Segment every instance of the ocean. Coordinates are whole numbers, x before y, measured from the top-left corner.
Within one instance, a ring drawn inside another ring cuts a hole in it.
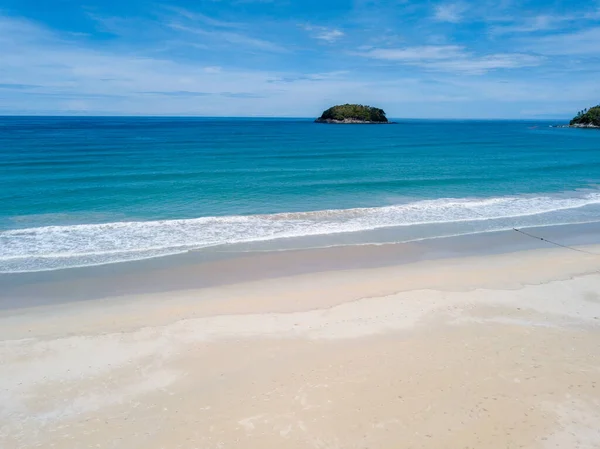
[[[0,273],[52,270],[138,260],[192,251],[253,251],[321,246],[400,242],[523,227],[600,222],[600,131],[549,127],[550,122],[397,120],[396,125],[321,125],[306,119],[139,118],[105,117],[0,117]]]

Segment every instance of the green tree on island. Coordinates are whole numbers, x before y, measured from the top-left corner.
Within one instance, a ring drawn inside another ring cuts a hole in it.
[[[575,118],[571,119],[570,125],[573,126],[579,125],[588,126],[600,127],[600,105],[586,109],[579,111]]]
[[[325,110],[319,119],[316,120],[321,122],[332,121],[339,122],[351,120],[364,122],[383,123],[388,123],[385,113],[382,109],[363,105],[353,104],[345,104],[343,105],[337,105]]]

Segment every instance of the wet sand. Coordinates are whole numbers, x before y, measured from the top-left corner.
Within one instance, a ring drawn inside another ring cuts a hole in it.
[[[600,441],[600,246],[585,246],[594,255],[557,248],[452,258],[418,259],[399,264],[306,272],[199,287],[119,294],[100,299],[6,309],[0,313],[0,447],[8,449],[42,447],[69,448],[387,448],[391,447],[456,448],[597,448]],[[55,293],[70,286],[54,282]],[[174,284],[182,273],[174,271]],[[35,285],[39,296],[44,284]]]
[[[404,265],[421,261],[489,255],[536,249],[552,249],[553,245],[513,231],[493,232],[394,244],[372,244],[290,249],[283,251],[271,249],[273,242],[258,242],[250,248],[244,245],[209,248],[177,255],[138,261],[43,272],[0,274],[0,310],[26,308],[38,305],[51,305],[112,297],[171,292],[186,289],[201,289],[313,273]],[[574,225],[540,227],[525,230],[565,245],[583,246],[600,243],[600,222]],[[394,230],[377,230],[383,234]]]

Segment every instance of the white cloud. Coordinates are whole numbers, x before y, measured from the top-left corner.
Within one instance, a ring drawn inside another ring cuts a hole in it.
[[[343,32],[337,29],[333,29],[329,30],[325,30],[315,36],[318,39],[324,40],[328,42],[332,42],[344,36]]]
[[[394,61],[422,61],[444,59],[452,58],[463,55],[463,47],[450,45],[451,46],[421,46],[401,48],[392,48],[386,49],[380,48],[376,48],[362,54],[364,56],[375,59]]]
[[[496,103],[517,103],[522,102],[526,107],[531,108],[543,104],[547,105],[589,103],[590,98],[600,95],[600,87],[591,76],[587,78],[578,78],[576,83],[561,84],[559,79],[549,79],[539,78],[534,82],[522,79],[514,79],[508,80],[500,78],[491,80],[483,78],[457,78],[448,82],[458,91],[468,90],[471,98],[481,98],[487,102],[492,101]],[[578,109],[572,108],[571,114]]]
[[[310,33],[311,37],[317,39],[325,41],[331,43],[345,36],[344,32],[336,28],[329,28],[320,26],[306,25],[302,25],[303,28]]]
[[[562,33],[541,37],[531,41],[526,44],[527,48],[538,53],[548,55],[575,55],[583,57],[588,56],[596,56],[600,55],[600,27],[594,27],[570,33]]]
[[[456,59],[447,59],[440,61],[436,61],[427,63],[426,67],[440,70],[458,72],[464,72],[474,74],[482,74],[492,70],[503,69],[513,69],[525,67],[531,67],[540,65],[542,61],[540,57],[524,54],[493,54],[480,57],[464,57]]]
[[[550,30],[558,28],[565,22],[571,19],[563,16],[540,15],[524,20],[519,23],[510,25],[492,27],[491,31],[493,34],[527,33]]]
[[[256,38],[234,31],[216,30],[190,26],[175,22],[172,22],[167,25],[172,29],[203,37],[212,44],[222,44],[223,42],[242,47],[249,47],[264,51],[277,52],[283,52],[287,51],[285,48],[273,42],[267,40]]]
[[[213,18],[203,14],[183,8],[170,6],[165,6],[166,9],[173,12],[177,15],[182,19],[187,19],[194,22],[201,23],[204,25],[219,28],[243,28],[243,24],[233,21],[222,20]]]
[[[434,13],[434,19],[438,21],[443,22],[458,23],[463,19],[463,15],[467,9],[465,5],[461,3],[449,3],[447,4],[440,4],[435,6]]]
[[[478,56],[466,51],[464,47],[452,45],[444,46],[423,46],[394,49],[373,49],[359,54],[367,58],[397,62],[402,64],[418,66],[431,70],[468,73],[473,74],[483,74],[489,71],[499,69],[510,69],[541,65],[542,58],[535,56],[517,53],[513,54],[506,54],[502,53]]]
[[[491,33],[496,35],[509,34],[528,33],[545,32],[554,30],[569,29],[573,29],[573,27],[583,27],[591,24],[592,22],[600,19],[600,8],[596,9],[582,9],[565,14],[544,14],[506,19],[502,20],[505,24],[493,26],[490,30]]]

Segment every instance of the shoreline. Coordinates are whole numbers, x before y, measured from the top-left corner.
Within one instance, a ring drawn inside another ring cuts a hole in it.
[[[338,208],[298,212],[284,212],[253,215],[221,215],[190,218],[170,218],[146,220],[112,221],[84,224],[62,224],[29,227],[0,231],[0,237],[6,249],[0,258],[0,273],[48,271],[166,257],[191,251],[204,252],[232,251],[281,250],[361,244],[412,242],[430,238],[499,231],[515,228],[529,228],[542,226],[597,222],[600,215],[600,195],[597,189],[589,188],[584,190],[550,194],[494,196],[483,198],[458,197],[452,200],[442,198],[428,199],[406,199],[393,205],[352,208],[348,209]]]
[[[421,261],[492,255],[535,249],[555,249],[554,245],[511,231],[495,231],[482,233],[426,239],[405,243],[355,244],[273,250],[268,246],[248,246],[238,245],[227,251],[217,248],[135,261],[49,271],[18,273],[0,273],[0,282],[3,286],[0,296],[0,311],[81,301],[95,300],[115,296],[152,294],[180,290],[216,287],[313,273],[398,266]],[[566,225],[528,228],[527,232],[570,246],[592,245],[600,243],[600,223],[587,223],[576,225]]]

